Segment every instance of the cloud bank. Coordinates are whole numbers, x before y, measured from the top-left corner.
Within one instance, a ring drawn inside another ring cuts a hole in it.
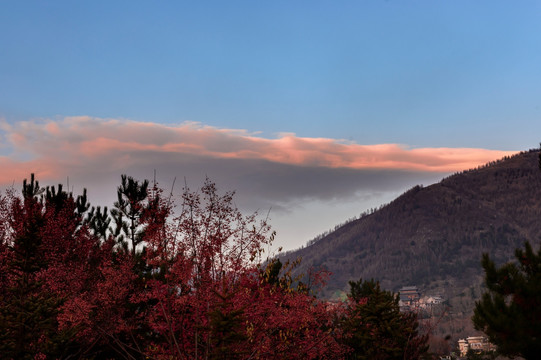
[[[177,126],[121,120],[84,117],[68,117],[54,120],[40,120],[1,124],[3,143],[0,164],[3,170],[0,175],[0,184],[10,184],[19,181],[33,171],[41,179],[52,180],[70,177],[94,179],[107,174],[154,169],[165,175],[186,176],[193,174],[215,175],[233,182],[247,183],[248,190],[274,199],[304,197],[329,197],[328,189],[339,187],[348,192],[353,190],[351,182],[361,189],[377,184],[384,189],[391,175],[446,173],[467,169],[510,154],[504,151],[464,148],[425,148],[411,149],[395,144],[363,145],[327,138],[304,138],[289,134],[282,134],[276,139],[266,139],[243,130],[219,129],[195,123],[184,123]]]
[[[17,185],[33,171],[43,184],[65,183],[67,177],[77,193],[84,187],[89,188],[90,198],[103,202],[114,198],[120,175],[124,173],[140,178],[151,178],[155,170],[161,185],[170,186],[174,178],[183,183],[185,178],[191,187],[197,187],[206,176],[217,182],[218,186],[224,190],[237,189],[240,206],[251,210],[273,208],[276,217],[289,215],[304,203],[319,204],[328,217],[329,227],[355,214],[346,215],[334,210],[334,218],[328,215],[330,205],[337,208],[344,203],[365,202],[371,197],[400,191],[419,183],[431,183],[450,173],[474,167],[513,153],[511,152],[481,149],[459,148],[410,148],[396,144],[363,145],[335,139],[298,137],[293,134],[282,134],[271,140],[243,130],[220,129],[191,122],[173,125],[125,120],[84,117],[64,118],[27,121],[10,124],[5,121],[0,124],[0,186]],[[364,208],[359,204],[359,212]]]

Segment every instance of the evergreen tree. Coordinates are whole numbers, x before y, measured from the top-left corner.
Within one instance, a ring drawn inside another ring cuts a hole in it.
[[[360,280],[356,282],[350,281],[349,303],[346,315],[342,320],[340,325],[343,332],[343,342],[353,350],[348,355],[347,359],[417,359],[428,351],[427,341],[427,335],[419,335],[417,316],[413,313],[401,313],[399,307],[399,296],[389,291],[382,290],[379,283],[373,280],[367,281]]]
[[[518,248],[515,253],[518,263],[508,263],[498,268],[487,254],[483,254],[482,263],[485,273],[485,282],[488,290],[476,304],[472,320],[476,329],[483,331],[488,335],[490,341],[498,346],[498,350],[501,354],[510,356],[519,355],[527,359],[538,359],[541,352],[541,247],[536,255],[530,244],[526,241],[524,250]]]
[[[209,333],[211,353],[209,355],[209,359],[215,360],[242,359],[245,352],[244,344],[247,338],[244,332],[244,325],[247,321],[244,317],[244,309],[234,309],[234,302],[236,294],[225,287],[222,293],[216,292],[214,293],[217,298],[213,310],[209,312]]]
[[[98,237],[103,240],[106,240],[111,221],[111,219],[108,214],[108,208],[104,207],[102,213],[101,207],[97,205],[97,208],[93,207],[91,209],[87,215],[87,217],[85,220],[88,224],[94,235]]]
[[[135,256],[137,252],[137,246],[143,242],[143,232],[140,227],[141,223],[141,219],[146,205],[145,201],[148,197],[148,179],[140,182],[126,175],[121,175],[121,184],[117,190],[117,200],[114,204],[115,208],[110,211],[115,223],[115,227],[114,234],[122,248],[128,251],[128,245],[126,238],[130,241],[132,255]]]

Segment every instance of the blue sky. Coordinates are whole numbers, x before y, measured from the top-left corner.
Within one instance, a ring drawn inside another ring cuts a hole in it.
[[[286,247],[294,247],[343,220],[390,199],[417,182],[429,183],[470,164],[467,157],[483,163],[508,151],[523,150],[538,146],[541,121],[541,5],[538,1],[256,1],[200,2],[176,1],[38,1],[4,2],[0,3],[0,118],[1,162],[14,167],[12,181],[19,181],[19,174],[57,158],[54,173],[41,168],[43,178],[57,182],[69,176],[97,192],[102,184],[74,165],[77,158],[87,170],[96,165],[68,145],[69,152],[81,156],[70,159],[55,146],[69,138],[87,136],[89,123],[104,133],[92,132],[96,141],[110,136],[112,118],[124,125],[119,131],[127,133],[142,123],[155,124],[152,136],[138,142],[164,145],[164,133],[176,133],[180,127],[191,134],[229,134],[216,143],[204,141],[205,158],[192,159],[182,151],[165,165],[153,158],[152,163],[164,177],[187,176],[197,183],[204,173],[253,200],[247,208],[274,207],[278,234]],[[425,159],[396,164],[379,147],[377,155],[362,155],[363,163],[351,159],[367,149],[361,146],[395,144],[410,156],[413,150],[442,154],[441,148],[454,149],[463,157],[451,167],[427,169]],[[132,171],[146,177],[151,165],[135,161],[115,167],[116,172]],[[328,139],[351,148],[320,146],[309,139]],[[221,168],[215,161],[226,157],[235,162]],[[483,158],[465,154],[463,149],[471,149],[471,154],[488,149]],[[290,186],[297,181],[312,181],[311,187]],[[188,137],[166,141],[186,145]],[[44,128],[52,138],[42,143]],[[278,148],[292,150],[275,157]],[[295,145],[283,140],[287,133]],[[127,138],[114,138],[116,142],[129,142]],[[52,123],[63,131],[54,131]],[[249,173],[248,167],[260,169]]]

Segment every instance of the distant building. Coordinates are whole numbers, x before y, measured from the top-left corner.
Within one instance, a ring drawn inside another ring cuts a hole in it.
[[[428,305],[437,305],[443,303],[444,301],[443,297],[442,297],[438,295],[433,295],[435,296],[430,296],[426,299],[425,303]]]
[[[467,341],[468,340],[460,339],[458,342],[459,352],[461,357],[466,355],[469,349],[469,345]]]
[[[400,300],[404,302],[404,303],[408,303],[410,304],[414,302],[418,302],[421,296],[421,294],[416,286],[404,286],[406,287],[402,287],[399,291],[400,295]]]
[[[409,311],[415,308],[419,308],[419,301],[421,297],[421,294],[416,286],[405,286],[400,289],[399,292],[400,295],[399,304],[401,311]]]
[[[491,352],[496,350],[496,346],[489,342],[487,338],[483,336],[474,336],[458,340],[459,351],[461,357],[464,357],[470,349],[476,353],[487,352]]]

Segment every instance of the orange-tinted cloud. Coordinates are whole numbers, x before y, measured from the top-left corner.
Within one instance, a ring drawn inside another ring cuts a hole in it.
[[[86,167],[90,170],[101,171],[104,167],[118,170],[164,159],[169,162],[175,157],[180,158],[191,155],[201,158],[220,159],[255,160],[300,167],[361,170],[365,169],[398,170],[428,172],[453,172],[471,168],[513,153],[512,152],[470,148],[410,148],[396,144],[362,145],[329,138],[303,138],[287,133],[273,139],[262,138],[242,130],[220,129],[195,123],[185,123],[178,125],[169,125],[122,120],[85,117],[68,117],[62,119],[20,122],[10,125],[4,122],[1,128],[9,150],[0,161],[3,168],[0,183],[7,184],[20,177],[22,173],[32,171],[47,178],[61,169],[67,172],[72,168]]]
[[[413,149],[395,144],[363,145],[327,138],[303,138],[290,134],[282,134],[271,140],[243,130],[219,129],[195,123],[184,123],[177,126],[121,120],[84,117],[71,117],[58,119],[10,123],[0,121],[0,188],[14,184],[18,189],[23,179],[34,173],[42,185],[66,184],[76,195],[87,187],[92,205],[113,205],[121,174],[128,174],[139,179],[151,179],[155,170],[159,184],[169,191],[177,178],[175,191],[178,192],[184,183],[183,178],[190,187],[198,187],[207,175],[223,190],[238,190],[235,202],[242,210],[250,212],[261,208],[263,213],[272,207],[272,224],[278,232],[278,244],[291,248],[301,245],[309,238],[370,207],[376,207],[391,200],[405,190],[417,184],[429,185],[450,173],[474,167],[510,154],[506,152],[480,149],[431,148]]]

